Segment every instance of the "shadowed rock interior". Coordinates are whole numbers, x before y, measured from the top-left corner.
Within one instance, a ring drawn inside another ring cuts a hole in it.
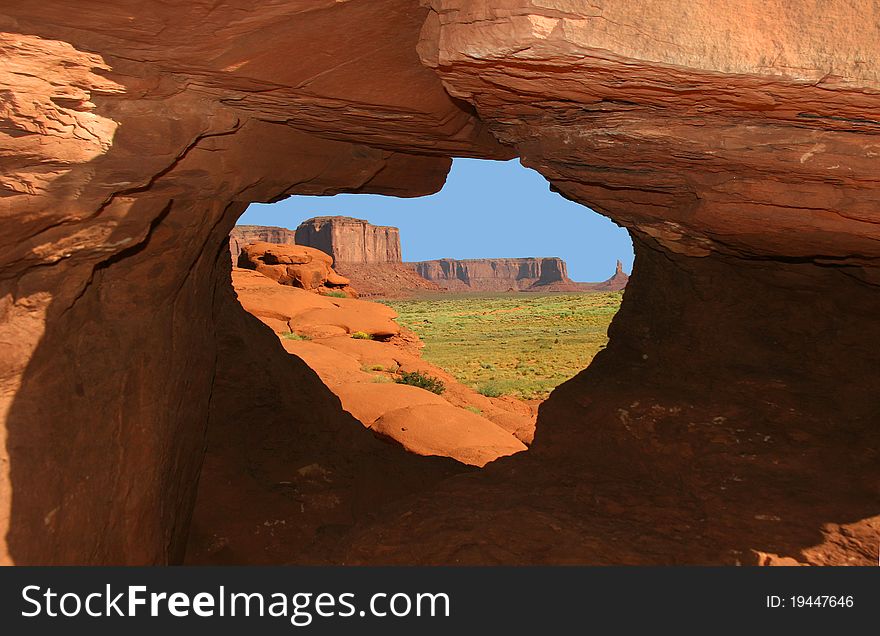
[[[714,2],[526,0],[232,0],[79,2],[6,0],[0,12],[0,394],[0,561],[14,563],[754,563],[875,564],[880,474],[877,420],[880,408],[877,175],[880,42],[878,7],[812,0],[793,12],[784,0],[719,0]],[[513,159],[542,173],[559,193],[606,215],[631,232],[637,261],[606,351],[542,405],[532,449],[475,471],[451,461],[416,457],[386,444],[350,417],[314,373],[236,302],[230,283],[229,232],[247,205],[299,194],[376,193],[415,198],[441,189],[452,158]]]

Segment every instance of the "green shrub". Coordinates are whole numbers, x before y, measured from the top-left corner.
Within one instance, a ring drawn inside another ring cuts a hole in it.
[[[445,384],[439,379],[432,376],[417,371],[404,373],[396,379],[397,383],[413,386],[427,390],[439,395],[445,391]]]
[[[474,406],[467,406],[466,409],[467,410],[475,414],[480,415],[482,414],[482,410]]]
[[[373,340],[374,339],[372,335],[363,331],[357,331],[350,334],[353,339]]]
[[[340,298],[347,298],[348,296],[345,292],[339,291],[337,291],[333,290],[335,291],[330,291],[325,294],[325,295],[329,297]]]
[[[486,397],[495,398],[500,397],[505,393],[499,384],[493,381],[488,381],[478,386],[476,391]]]
[[[284,332],[280,334],[282,338],[293,340],[308,340],[310,337],[303,335],[288,331],[289,332]]]

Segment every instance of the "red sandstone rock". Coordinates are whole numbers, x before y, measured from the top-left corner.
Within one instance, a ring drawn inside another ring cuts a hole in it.
[[[339,291],[356,297],[356,293],[349,285],[350,280],[337,274],[331,267],[332,259],[326,254],[318,250],[298,245],[281,245],[264,242],[253,242],[242,246],[239,258],[239,267],[254,270],[281,284],[295,286],[309,291],[322,292]]]
[[[394,320],[396,313],[390,308],[384,305],[351,299],[321,296],[301,289],[281,284],[267,277],[249,270],[237,269],[233,273],[233,280],[242,306],[249,312],[270,326],[278,333],[294,332],[313,337],[325,337],[333,335],[360,332],[379,338],[388,338],[398,335],[401,329]]]
[[[228,284],[228,265],[216,260],[227,248],[228,234],[248,203],[292,195],[353,191],[415,196],[437,191],[448,169],[450,154],[508,156],[468,109],[447,96],[438,77],[420,64],[414,45],[427,10],[410,1],[209,3],[199,0],[169,7],[135,1],[69,3],[8,1],[0,6],[0,117],[1,217],[0,250],[0,423],[0,561],[24,563],[162,563],[181,560],[195,498],[217,362],[217,336],[218,288]],[[394,147],[376,147],[377,133]]]
[[[385,369],[392,369],[400,366],[401,361],[412,358],[411,354],[402,351],[395,347],[390,347],[385,343],[371,340],[353,339],[346,335],[320,339],[320,344],[356,358],[362,366],[370,367],[379,366]]]
[[[517,291],[535,288],[552,283],[569,281],[565,261],[555,258],[515,258],[469,259],[465,260],[445,259],[412,263],[419,275],[452,291]]]
[[[281,342],[285,351],[300,358],[326,382],[340,383],[350,382],[352,378],[361,374],[361,363],[354,357],[338,352],[333,349],[311,341],[282,338]],[[370,381],[369,374],[364,374],[364,381]],[[334,391],[338,397],[338,392]]]
[[[409,263],[400,263],[400,242],[398,228],[375,225],[349,217],[315,217],[298,226],[300,244],[309,246],[333,256],[336,269],[343,269],[349,278],[332,271],[327,278],[331,285],[348,285],[353,277],[360,296],[385,298],[403,296],[418,292],[450,290],[457,291],[618,291],[624,288],[628,279],[619,260],[613,277],[601,283],[581,283],[572,281],[568,276],[566,262],[557,258],[480,259],[464,260],[446,259]],[[260,241],[281,244],[292,244],[295,240],[288,229],[256,226],[239,226],[237,238],[233,237],[230,241],[241,241],[244,236],[266,237]],[[237,258],[236,246],[237,242],[233,246],[233,258]]]
[[[440,291],[439,286],[419,276],[410,265],[401,263],[401,250],[398,228],[372,225],[366,221],[349,217],[318,217],[303,222],[297,229],[299,244],[320,250],[332,256],[336,271],[329,274],[327,280],[332,285],[343,286],[351,284],[353,280],[359,296],[372,297],[395,297],[423,291]],[[280,244],[292,244],[296,243],[294,233],[283,228],[255,226],[237,226],[230,238],[234,264],[238,262],[239,246],[246,238]]]
[[[624,272],[622,263],[618,260],[616,264],[615,271],[611,278],[600,283],[593,284],[593,289],[600,291],[620,291],[625,288],[629,280],[629,276]]]
[[[364,264],[342,263],[337,267],[339,271],[349,278],[358,291],[359,297],[391,298],[408,296],[412,294],[441,291],[440,285],[421,277],[409,263],[368,263]]]
[[[342,328],[346,333],[351,334],[361,332],[376,338],[389,338],[399,333],[400,328],[393,320],[379,311],[366,311],[361,307],[337,307],[329,309],[310,309],[297,317],[303,324],[326,325]]]
[[[442,259],[409,263],[421,277],[451,291],[487,291],[492,292],[515,291],[618,291],[624,288],[628,279],[622,270],[622,264],[618,261],[614,277],[601,283],[580,283],[569,279],[566,262],[559,258],[530,258]]]
[[[350,279],[343,276],[331,270],[327,275],[326,282],[327,287],[347,287],[351,283]]]
[[[0,175],[0,421],[0,561],[23,563],[164,563],[181,561],[191,518],[194,562],[736,563],[754,551],[813,564],[876,564],[878,351],[878,256],[876,140],[880,59],[877,10],[871,3],[815,2],[798,12],[783,0],[664,2],[536,0],[405,0],[188,2],[169,7],[147,2],[81,2],[6,0],[0,8]],[[615,219],[636,237],[636,267],[608,346],[588,371],[559,388],[543,406],[533,448],[438,485],[457,466],[396,452],[370,438],[309,370],[236,305],[229,290],[228,234],[248,203],[295,195],[367,192],[417,197],[439,189],[453,156],[514,157],[541,172],[561,193]],[[408,516],[376,514],[396,499]]]
[[[301,223],[296,230],[296,240],[298,244],[318,249],[331,256],[334,265],[346,263],[362,264],[371,263],[401,263],[401,248],[398,228],[387,226],[375,226],[365,220],[341,216],[311,218]]]
[[[471,412],[448,405],[436,404],[405,407],[385,413],[372,424],[371,430],[383,437],[396,441],[409,451],[421,455],[438,455],[451,457],[465,463],[481,467],[501,456],[505,456],[526,450],[525,446],[508,433],[490,421]]]
[[[333,310],[337,306],[329,299],[297,288],[281,285],[269,278],[251,270],[237,269],[233,271],[233,279],[241,304],[247,311],[265,322],[277,332],[291,331],[290,320],[295,316],[311,310],[320,309]]]
[[[254,242],[261,242],[284,245],[295,245],[295,232],[286,228],[270,226],[236,225],[230,233],[230,250],[233,266],[237,266],[243,245]]]
[[[391,411],[403,408],[417,408],[424,405],[449,405],[443,398],[431,392],[416,387],[393,383],[349,383],[335,385],[332,390],[340,398],[343,408],[350,413],[367,427],[371,426],[378,418]]]
[[[282,345],[287,352],[298,356],[308,364],[340,399],[344,408],[368,428],[389,412],[404,410],[414,418],[415,428],[382,428],[382,435],[417,453],[447,456],[467,464],[482,465],[521,447],[519,439],[531,440],[535,419],[527,406],[500,400],[494,403],[457,382],[453,377],[405,350],[410,348],[406,342],[402,349],[391,337],[404,331],[393,322],[397,314],[385,305],[358,300],[327,298],[322,306],[315,307],[308,292],[283,286],[259,274],[243,270],[234,270],[234,283],[242,306],[282,336]],[[447,399],[421,388],[395,383],[399,372],[419,371],[444,381]],[[420,412],[421,407],[438,405],[467,414],[434,427],[424,425],[426,416]],[[383,342],[349,337],[355,330],[390,339]],[[467,448],[463,450],[448,444],[457,426]],[[467,408],[478,404],[486,410],[486,418],[472,419]],[[311,336],[311,341],[289,339],[289,332]],[[486,428],[484,441],[480,441],[480,427]]]
[[[226,301],[220,305],[217,325],[221,347],[210,417],[215,423],[210,429],[207,452],[186,554],[190,563],[228,564],[246,561],[263,564],[287,562],[324,563],[329,553],[314,542],[331,528],[347,527],[363,514],[378,510],[411,492],[428,488],[444,477],[468,468],[450,459],[417,457],[380,441],[341,408],[338,400],[297,355],[287,355],[279,346],[279,339],[242,310],[228,286],[219,291]],[[358,373],[328,349],[306,341],[280,340],[284,348],[310,346],[304,355],[311,356],[318,349],[326,349],[320,360],[341,368],[317,367],[324,370]],[[275,289],[320,299],[315,295],[278,284],[252,272],[246,274],[266,280]],[[309,543],[315,548],[299,555],[294,546]],[[241,399],[241,388],[247,387],[248,399]]]
[[[525,444],[530,446],[533,441],[535,433],[535,416],[532,414],[526,414],[514,413],[507,410],[495,408],[497,409],[488,409],[480,413],[485,417],[504,430],[508,432]]]
[[[843,2],[824,3],[809,15],[789,12],[785,2],[707,2],[696,5],[657,1],[646,7],[619,0],[591,4],[513,0],[476,4],[460,0],[433,0],[419,48],[425,62],[438,70],[451,94],[472,102],[500,140],[516,146],[525,164],[539,170],[564,196],[583,202],[679,254],[705,256],[714,252],[796,256],[808,259],[834,253],[855,265],[868,263],[862,257],[877,253],[876,229],[866,214],[871,193],[860,176],[871,171],[871,102],[862,89],[874,89],[880,80],[874,67],[861,64],[858,41],[880,56],[870,29],[856,26],[866,18],[860,7]],[[829,36],[825,24],[836,24],[839,31]]]
[[[541,287],[541,290],[549,291],[570,292],[595,291],[622,291],[626,286],[629,280],[629,276],[624,272],[622,263],[618,260],[616,263],[615,272],[610,278],[604,281],[595,283],[566,281],[562,282],[552,283]]]

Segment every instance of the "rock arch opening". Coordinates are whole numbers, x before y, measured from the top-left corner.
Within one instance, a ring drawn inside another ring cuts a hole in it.
[[[443,190],[425,199],[394,199],[378,196],[297,197],[246,212],[230,236],[234,287],[242,306],[278,334],[286,351],[303,359],[341,401],[344,408],[375,434],[420,455],[441,455],[476,467],[526,449],[533,440],[538,406],[551,390],[585,368],[598,350],[605,347],[607,327],[618,307],[627,279],[620,259],[633,260],[627,233],[602,217],[551,192],[545,179],[515,163],[464,161],[455,162]],[[609,272],[617,262],[615,274],[600,282],[574,282],[568,272]]]
[[[617,0],[549,7],[545,3],[384,0],[317,2],[184,3],[173,13],[155,3],[105,2],[7,1],[1,9],[0,242],[0,527],[0,561],[20,563],[145,563],[192,562],[441,563],[875,563],[880,473],[878,427],[880,309],[876,191],[877,32],[862,8],[846,2],[817,3],[811,16],[787,10],[784,2],[743,0],[706,3],[653,3],[651,12]],[[630,230],[639,263],[603,353],[541,406],[540,436],[529,451],[471,473],[449,460],[411,457],[360,433],[324,385],[236,302],[229,283],[228,234],[248,204],[290,196],[359,192],[414,197],[437,191],[453,158],[520,159],[546,177],[563,196],[590,206]],[[848,38],[828,38],[827,24],[846,25]]]

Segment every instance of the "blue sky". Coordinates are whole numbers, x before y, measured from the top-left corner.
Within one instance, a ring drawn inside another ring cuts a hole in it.
[[[613,273],[616,259],[623,261],[625,271],[631,271],[633,256],[631,241],[627,232],[608,219],[549,190],[549,184],[539,173],[523,167],[517,160],[502,162],[455,158],[446,185],[439,193],[425,197],[408,199],[376,195],[344,194],[330,197],[296,196],[274,204],[252,204],[239,220],[240,224],[269,225],[294,229],[302,221],[315,216],[340,215],[366,219],[373,224],[399,226],[404,260],[411,261],[441,258],[465,258],[559,256],[568,263],[571,279],[582,281],[606,280]]]

